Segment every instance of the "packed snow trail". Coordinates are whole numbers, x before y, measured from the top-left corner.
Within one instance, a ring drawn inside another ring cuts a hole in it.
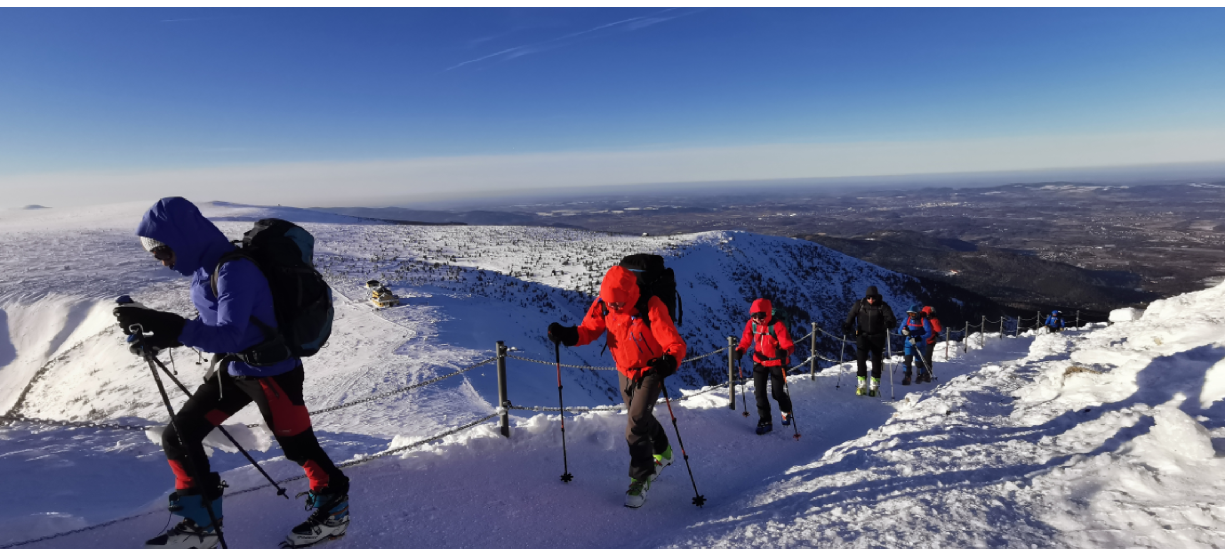
[[[327,545],[345,548],[402,547],[484,548],[653,547],[682,541],[690,531],[742,514],[741,505],[757,491],[786,476],[787,470],[821,457],[827,450],[860,437],[886,422],[893,409],[887,397],[875,399],[853,395],[854,363],[843,364],[842,388],[835,390],[838,368],[827,368],[812,380],[804,373],[789,380],[802,440],[795,441],[789,428],[762,437],[754,434],[756,418],[751,384],[748,390],[750,419],[742,416],[738,398],[736,411],[728,410],[725,388],[673,403],[700,493],[709,500],[702,510],[691,505],[693,491],[680,456],[652,488],[646,506],[637,510],[621,507],[628,482],[623,413],[592,413],[567,417],[567,439],[573,482],[563,485],[560,434],[556,414],[515,417],[511,439],[502,438],[490,424],[406,454],[403,458],[377,461],[351,468],[353,518],[347,537]],[[242,547],[274,547],[287,529],[306,517],[299,504],[274,497],[270,488],[225,499],[227,541]],[[123,523],[34,544],[27,547],[135,546],[159,532],[166,522],[165,513],[158,511]],[[999,356],[990,342],[986,354],[977,350],[937,369],[942,381],[974,368],[979,358]],[[253,468],[241,467],[224,474],[235,490],[260,484]],[[278,478],[296,475],[296,468],[278,456],[270,471]],[[676,449],[675,434],[661,400],[656,411]],[[940,383],[896,389],[902,391],[930,391]],[[1019,349],[1024,340],[999,342],[1000,348]],[[398,437],[389,447],[413,442],[416,437]],[[480,533],[473,533],[472,522],[481,522]],[[670,387],[672,397],[684,393]]]

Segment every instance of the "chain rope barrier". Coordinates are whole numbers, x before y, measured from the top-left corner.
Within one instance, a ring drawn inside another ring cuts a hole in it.
[[[446,375],[439,376],[425,381],[395,389],[391,391],[344,403],[332,407],[310,412],[311,416],[318,415],[370,402],[387,398],[392,396],[436,383],[445,379],[459,375],[496,361],[498,357],[495,356],[484,360]]]
[[[498,416],[498,412],[477,419],[465,425],[442,432],[432,437],[420,440],[407,445],[389,449],[367,456],[362,457],[337,465],[338,468],[348,468],[360,465],[394,454],[410,450],[444,438],[462,431],[469,429]],[[0,545],[0,549],[8,549],[60,538],[110,526],[158,513],[163,512],[163,508],[108,521],[82,528],[58,533],[4,545]],[[227,498],[272,487],[271,483],[226,493]],[[277,485],[304,479],[307,475],[304,474],[276,481]]]

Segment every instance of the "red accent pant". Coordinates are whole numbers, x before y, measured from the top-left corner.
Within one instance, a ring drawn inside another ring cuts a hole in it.
[[[215,377],[198,388],[175,417],[175,426],[168,426],[163,434],[162,444],[176,479],[176,489],[187,490],[195,486],[194,477],[189,475],[187,461],[191,456],[203,477],[210,472],[202,441],[215,427],[252,402],[256,404],[287,458],[302,466],[310,482],[311,490],[319,491],[333,480],[347,480],[322,449],[312,430],[308,409],[304,406],[303,389],[304,374],[302,366],[280,375],[260,378],[229,376],[224,365],[218,371],[220,381]],[[184,436],[181,444],[176,429]]]

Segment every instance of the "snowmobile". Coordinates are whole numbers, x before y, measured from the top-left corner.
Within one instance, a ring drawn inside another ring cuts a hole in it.
[[[390,289],[376,280],[371,280],[366,283],[366,287],[370,290],[370,302],[377,308],[387,308],[399,306],[401,301],[399,297],[392,293]]]

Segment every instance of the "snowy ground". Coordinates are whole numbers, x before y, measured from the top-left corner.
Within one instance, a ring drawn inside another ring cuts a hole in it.
[[[605,412],[566,417],[570,471],[576,480],[562,484],[561,440],[556,416],[514,412],[511,439],[499,437],[491,423],[402,454],[350,468],[354,521],[346,538],[329,547],[1218,547],[1225,515],[1217,449],[1225,449],[1225,285],[1153,304],[1139,321],[1019,339],[973,336],[969,353],[937,347],[937,383],[902,388],[882,399],[855,397],[851,365],[791,377],[800,439],[784,429],[760,438],[751,431],[756,418],[728,409],[726,388],[672,403],[705,508],[689,504],[694,495],[680,460],[657,481],[646,507],[622,508],[627,463],[623,414]],[[558,268],[544,262],[551,254],[519,269],[476,247],[454,255],[471,257],[468,270],[396,264],[386,277],[419,302],[375,313],[360,302],[357,277],[390,259],[356,254],[341,232],[354,222],[322,222],[311,228],[335,257],[328,267],[341,297],[335,355],[313,365],[309,390],[314,408],[351,400],[451,371],[489,355],[480,347],[508,327],[523,329],[507,341],[540,358],[548,353],[529,329],[543,319],[536,302],[554,302],[564,312],[577,297],[561,275],[512,275],[523,268]],[[37,234],[41,226],[60,239],[46,248],[71,253],[79,241],[96,241],[80,254],[109,248],[105,275],[67,271],[55,287],[0,260],[0,283],[9,347],[0,346],[0,394],[28,415],[55,419],[103,419],[128,425],[164,422],[145,368],[131,359],[110,335],[105,299],[146,274],[114,209],[97,218],[92,233],[61,237],[65,223],[0,218],[0,240],[8,244]],[[27,547],[134,547],[164,528],[168,470],[158,447],[139,431],[0,425],[0,473],[21,480],[0,511],[0,547],[52,535]],[[315,419],[325,447],[338,461],[401,446],[492,412],[492,366],[428,388]],[[655,245],[696,276],[695,314],[711,313],[742,285],[725,274],[738,268],[728,233],[662,239]],[[271,547],[307,513],[266,489],[226,497],[226,533],[233,547]],[[553,404],[552,368],[511,360],[512,398],[517,404]],[[476,245],[479,228],[450,237],[442,229],[363,226],[363,232],[417,242],[407,253],[422,253],[428,232],[434,257],[464,240]],[[566,371],[567,405],[606,403],[609,371]],[[259,429],[234,428],[276,479],[300,475]],[[139,293],[153,304],[187,311],[181,284],[152,273]],[[239,455],[218,450],[212,458],[235,492],[262,480]],[[819,295],[837,296],[863,281],[805,276],[801,281]],[[494,229],[541,253],[553,230]],[[594,237],[575,237],[572,263],[600,264]],[[785,243],[746,234],[734,240],[759,242],[783,253],[752,267],[788,264]],[[595,347],[565,351],[565,362],[606,364]],[[201,370],[180,354],[179,371],[190,382]],[[693,332],[698,340],[715,341],[724,324]],[[9,389],[23,374],[30,384],[15,395]],[[81,532],[70,532],[121,517],[131,518]],[[662,403],[657,410],[675,444]],[[473,274],[485,271],[480,295]]]

